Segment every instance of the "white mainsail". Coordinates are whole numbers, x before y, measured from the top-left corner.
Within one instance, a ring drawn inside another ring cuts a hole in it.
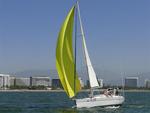
[[[91,63],[90,59],[86,45],[85,36],[83,30],[82,23],[81,19],[79,5],[77,1],[78,11],[79,19],[81,32],[82,36],[83,45],[83,49],[85,57],[85,61],[87,66],[87,69],[89,77],[90,87],[92,88],[99,87],[98,80],[97,82],[96,74]]]

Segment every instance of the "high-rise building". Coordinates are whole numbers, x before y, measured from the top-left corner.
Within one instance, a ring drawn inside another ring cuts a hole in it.
[[[11,76],[10,77],[10,86],[15,86],[15,82],[16,78]]]
[[[50,77],[30,77],[30,86],[50,86]]]
[[[125,80],[125,87],[129,87],[134,88],[138,87],[138,77],[126,77]]]
[[[146,79],[145,82],[145,86],[146,88],[150,88],[150,80],[148,79]]]
[[[10,75],[2,74],[0,74],[0,88],[3,88],[4,89],[10,86]]]
[[[52,85],[51,83],[52,88],[62,88],[62,86],[60,80],[61,79],[52,79]]]
[[[30,86],[30,78],[20,77],[15,78],[15,79],[14,83],[15,81],[14,85],[19,86]]]

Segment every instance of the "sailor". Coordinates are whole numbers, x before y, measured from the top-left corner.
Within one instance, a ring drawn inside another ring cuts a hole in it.
[[[119,92],[117,87],[116,89],[116,93],[114,94],[119,95]]]
[[[111,96],[112,96],[113,92],[112,88],[109,88],[108,91],[108,95]]]
[[[104,91],[104,95],[108,96],[108,89],[107,89],[105,90]]]
[[[119,88],[114,88],[113,94],[116,95],[118,95],[119,94],[118,89]]]
[[[116,90],[118,89],[114,88],[113,93],[115,96],[116,94]]]
[[[104,91],[104,95],[108,96],[112,96],[112,90],[113,89],[109,88],[108,89]]]

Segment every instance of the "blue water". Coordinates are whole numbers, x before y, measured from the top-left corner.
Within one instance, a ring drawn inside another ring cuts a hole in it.
[[[97,107],[95,108],[85,109],[76,109],[71,107],[74,105],[74,102],[68,99],[68,98],[65,93],[61,92],[0,92],[0,113],[150,113],[150,92],[131,92],[125,93],[125,98],[126,98],[125,102],[122,107],[121,107],[118,109],[109,109]],[[87,93],[80,93],[81,96]]]

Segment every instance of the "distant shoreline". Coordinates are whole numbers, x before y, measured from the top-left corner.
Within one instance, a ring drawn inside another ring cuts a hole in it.
[[[14,90],[0,90],[0,92],[64,92],[64,90],[31,90],[25,89],[19,90],[21,89],[17,90],[18,89]],[[124,92],[150,92],[150,90],[144,90],[135,89],[131,90],[124,90]],[[79,92],[89,92],[89,89],[84,89],[86,90],[82,90]],[[95,90],[98,91],[104,91],[104,89],[99,89],[101,90]],[[122,91],[121,89],[120,91]]]

